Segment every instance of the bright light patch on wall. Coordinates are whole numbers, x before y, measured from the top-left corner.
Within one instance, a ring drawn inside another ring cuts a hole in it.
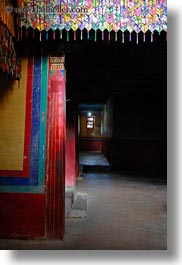
[[[90,116],[88,117],[87,118],[87,122],[86,126],[87,124],[87,129],[94,129],[94,117],[92,116],[93,117]]]
[[[89,118],[91,116],[91,112],[89,112],[88,114]]]

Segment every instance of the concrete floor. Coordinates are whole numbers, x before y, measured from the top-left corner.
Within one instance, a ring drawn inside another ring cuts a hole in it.
[[[135,176],[130,174],[115,172],[96,172],[93,167],[89,172],[83,174],[83,178],[78,180],[77,191],[88,194],[88,213],[87,218],[77,219],[66,219],[66,232],[64,241],[58,241],[38,240],[34,241],[16,240],[0,240],[0,249],[43,249],[92,250],[114,249],[119,250],[164,250],[167,248],[166,221],[167,210],[166,201],[166,183],[159,179],[145,178],[145,176]]]

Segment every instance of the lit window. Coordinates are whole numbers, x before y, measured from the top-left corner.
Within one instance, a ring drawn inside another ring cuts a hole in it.
[[[87,124],[86,125],[88,129],[93,129],[94,127],[94,117],[92,116],[93,117],[89,116],[87,118]]]

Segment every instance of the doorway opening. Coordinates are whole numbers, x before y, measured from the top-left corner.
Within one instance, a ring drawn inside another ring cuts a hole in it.
[[[84,171],[95,169],[99,170],[104,169],[109,169],[111,165],[112,161],[111,156],[111,146],[113,119],[113,102],[112,98],[108,98],[106,102],[99,102],[83,103],[78,105],[78,137],[79,155],[80,177],[82,176]]]

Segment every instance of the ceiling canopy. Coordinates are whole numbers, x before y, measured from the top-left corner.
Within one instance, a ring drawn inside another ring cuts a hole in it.
[[[134,31],[137,33],[141,32],[145,33],[149,30],[153,33],[156,29],[159,33],[162,31],[167,31],[167,0],[19,0],[19,13],[21,13],[20,27],[32,28],[41,31],[45,30],[46,31],[59,29],[60,31],[64,30],[68,31],[72,29],[73,31],[86,29],[88,32],[92,29],[96,31],[99,30],[103,31],[106,30],[109,32],[113,31],[117,33],[118,31],[125,32],[127,29],[130,33]]]

